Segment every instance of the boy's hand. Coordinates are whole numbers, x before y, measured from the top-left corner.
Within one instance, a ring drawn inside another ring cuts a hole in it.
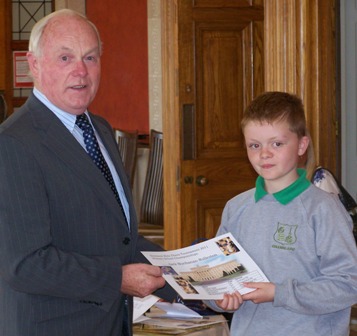
[[[218,307],[224,310],[229,311],[237,310],[243,302],[243,300],[241,294],[238,292],[233,292],[235,293],[228,294],[224,294],[224,298],[221,300],[217,300],[215,301]]]
[[[244,283],[244,286],[248,288],[256,288],[256,290],[243,295],[242,297],[243,301],[247,301],[249,300],[256,304],[261,303],[267,302],[271,302],[274,300],[275,292],[275,286],[273,283],[267,282],[250,282],[248,283]]]

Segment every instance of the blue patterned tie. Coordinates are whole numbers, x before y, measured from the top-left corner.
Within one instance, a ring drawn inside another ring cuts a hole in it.
[[[83,132],[83,137],[86,148],[89,155],[95,164],[100,170],[102,174],[106,179],[116,198],[117,202],[118,202],[126,220],[127,221],[125,213],[117,190],[111,173],[106,161],[105,160],[101,151],[93,129],[87,118],[86,114],[82,114],[77,116],[76,120],[76,124]]]

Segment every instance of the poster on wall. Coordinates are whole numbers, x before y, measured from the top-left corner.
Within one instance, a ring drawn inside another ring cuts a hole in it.
[[[14,51],[13,54],[13,58],[14,88],[29,88],[33,87],[33,81],[31,76],[30,75],[30,71],[29,66],[26,55],[27,51]]]

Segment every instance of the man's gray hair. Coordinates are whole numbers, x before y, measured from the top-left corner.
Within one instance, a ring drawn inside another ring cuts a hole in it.
[[[90,25],[93,29],[97,36],[100,55],[102,52],[102,43],[100,37],[99,32],[95,25],[85,16],[77,12],[70,9],[61,9],[50,14],[44,17],[35,24],[32,29],[29,42],[29,51],[31,52],[36,56],[40,56],[42,51],[41,40],[45,29],[49,22],[54,18],[63,16],[67,16],[80,17]]]

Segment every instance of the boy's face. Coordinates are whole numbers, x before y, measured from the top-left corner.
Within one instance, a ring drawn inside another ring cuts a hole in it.
[[[279,191],[287,187],[298,178],[297,169],[299,157],[304,154],[308,146],[309,140],[306,136],[299,139],[297,135],[290,131],[287,121],[279,121],[272,124],[255,122],[249,122],[244,129],[244,136],[249,160],[256,172],[264,178],[266,191],[272,193]]]

